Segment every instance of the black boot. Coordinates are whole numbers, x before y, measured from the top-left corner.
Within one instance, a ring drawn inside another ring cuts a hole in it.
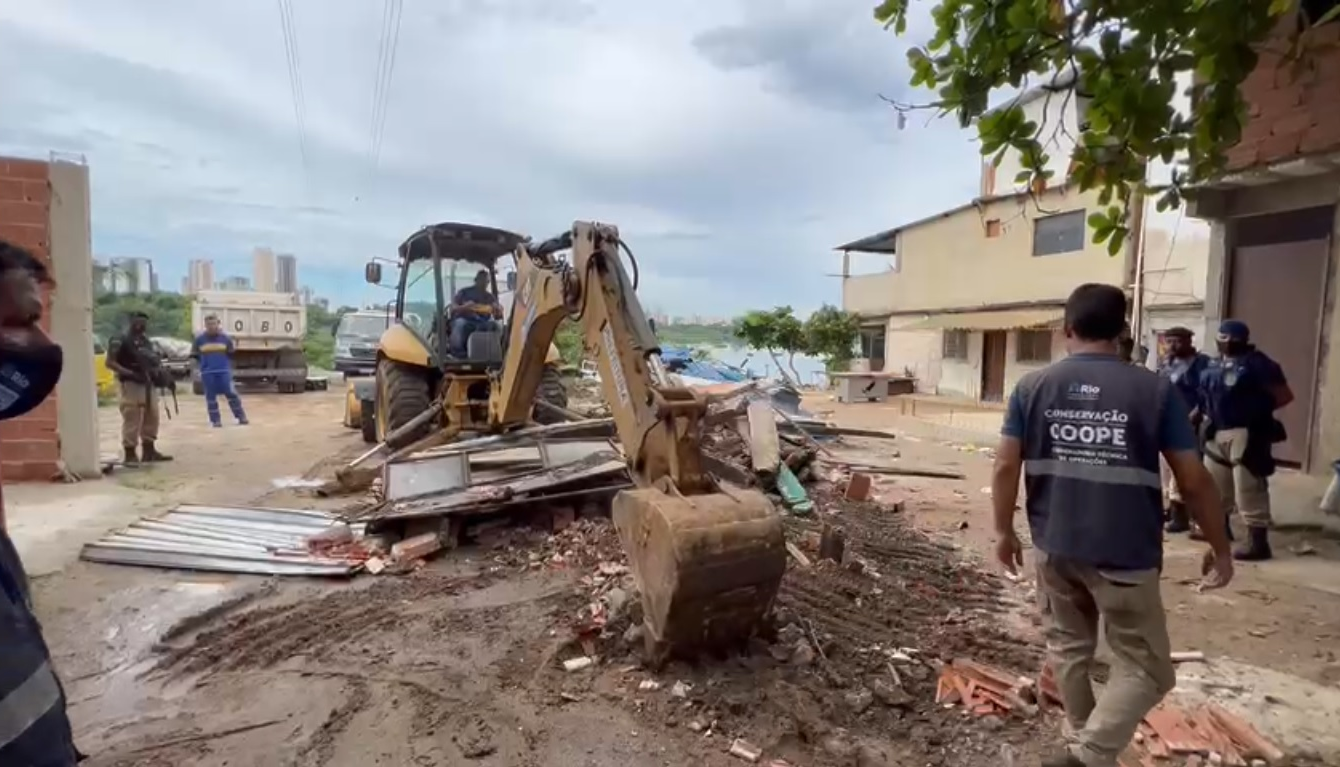
[[[145,463],[156,462],[168,462],[174,460],[171,456],[160,453],[156,450],[154,441],[148,440],[143,440],[142,447],[143,459]]]
[[[138,466],[140,462],[135,446],[126,446],[124,449],[124,465],[129,466]]]
[[[1268,538],[1268,528],[1254,526],[1248,528],[1248,538],[1246,544],[1234,551],[1234,559],[1241,561],[1263,561],[1271,559],[1273,555],[1270,546]]]
[[[1166,527],[1167,533],[1182,533],[1187,532],[1191,529],[1190,520],[1187,510],[1183,502],[1179,501],[1172,501],[1169,506],[1169,513],[1170,519]]]

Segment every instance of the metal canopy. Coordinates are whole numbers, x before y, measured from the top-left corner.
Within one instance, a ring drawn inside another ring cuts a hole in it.
[[[892,255],[896,253],[897,235],[903,227],[895,227],[836,247],[834,250],[841,252]]]
[[[913,330],[964,330],[979,331],[1041,328],[1054,326],[1064,318],[1064,310],[1056,308],[952,313],[948,314],[934,314],[921,321],[892,329],[893,332]]]
[[[445,222],[423,227],[404,241],[399,249],[401,257],[409,261],[414,261],[431,258],[432,246],[436,245],[440,257],[471,262],[490,267],[499,258],[514,252],[519,245],[530,240],[527,236],[491,227],[461,223]]]

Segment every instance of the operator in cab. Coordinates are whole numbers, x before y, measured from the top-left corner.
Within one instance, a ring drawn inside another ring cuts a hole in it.
[[[1023,548],[1013,524],[1021,470],[1024,476],[1027,513],[1049,657],[1074,741],[1067,749],[1042,761],[1042,767],[1113,767],[1148,712],[1176,685],[1160,579],[1163,562],[1163,515],[1160,456],[1169,464],[1192,512],[1210,537],[1211,546],[1202,561],[1203,588],[1220,588],[1232,580],[1233,563],[1214,484],[1201,461],[1187,406],[1168,380],[1124,360],[1119,352],[1127,301],[1121,287],[1087,283],[1073,290],[1065,306],[1064,327],[1068,357],[1021,378],[1010,397],[993,474],[992,498],[998,560],[1013,574],[1023,563]],[[1090,676],[1102,624],[1113,659],[1110,678],[1101,696],[1095,696]]]
[[[452,355],[462,359],[468,356],[468,340],[470,335],[477,330],[493,329],[497,320],[502,320],[502,308],[500,302],[490,291],[490,272],[482,269],[476,273],[473,284],[458,291],[454,297],[450,309],[450,350]]]
[[[1246,561],[1263,561],[1273,557],[1268,535],[1271,518],[1268,478],[1275,472],[1273,445],[1288,438],[1275,412],[1291,403],[1294,397],[1280,365],[1250,342],[1249,326],[1240,320],[1226,320],[1220,326],[1216,341],[1220,356],[1210,361],[1201,377],[1201,396],[1205,405],[1205,465],[1219,488],[1225,518],[1237,510],[1247,527],[1248,538],[1245,545],[1234,552],[1235,558]]]

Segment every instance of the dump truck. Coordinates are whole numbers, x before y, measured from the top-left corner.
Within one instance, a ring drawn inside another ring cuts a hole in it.
[[[276,385],[280,393],[296,393],[304,391],[307,383],[308,368],[303,346],[307,325],[306,310],[296,294],[284,293],[229,291],[203,291],[197,294],[192,306],[192,328],[197,333],[203,331],[206,317],[213,315],[219,319],[221,329],[233,340],[235,351],[233,358],[233,376],[236,383],[250,385]],[[198,364],[193,364],[191,370],[192,390],[198,394],[204,393]]]

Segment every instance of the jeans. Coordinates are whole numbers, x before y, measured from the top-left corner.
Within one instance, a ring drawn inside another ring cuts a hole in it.
[[[221,417],[217,397],[222,396],[227,399],[232,414],[240,424],[247,421],[240,399],[236,392],[230,371],[201,373],[201,378],[205,395],[208,415],[211,423],[216,426],[221,424]]]
[[[452,356],[463,359],[468,356],[467,342],[470,335],[477,330],[491,330],[495,325],[495,321],[491,318],[479,316],[459,316],[451,320],[450,327],[449,345]]]

